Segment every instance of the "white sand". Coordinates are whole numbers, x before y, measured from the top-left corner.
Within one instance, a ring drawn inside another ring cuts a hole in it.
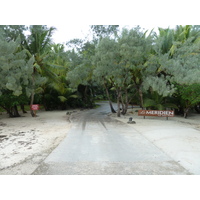
[[[48,154],[59,144],[66,135],[71,126],[68,118],[70,117],[66,115],[66,111],[37,111],[37,117],[31,117],[30,113],[22,114],[22,117],[16,118],[10,118],[5,114],[0,114],[0,174],[31,174],[36,168],[41,161],[45,159]]]

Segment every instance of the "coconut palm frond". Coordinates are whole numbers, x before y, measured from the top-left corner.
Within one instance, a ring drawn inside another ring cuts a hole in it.
[[[143,106],[147,108],[150,107],[157,105],[156,104],[155,100],[151,99],[145,99],[144,102]]]
[[[41,87],[39,87],[35,89],[35,93],[40,93],[44,92],[44,89]]]
[[[166,103],[164,104],[165,108],[167,108],[178,109],[178,106],[172,103]]]
[[[63,102],[67,101],[67,98],[63,96],[58,96],[58,98],[59,98],[61,102]]]
[[[79,96],[74,94],[75,95],[70,95],[69,98],[79,98]]]

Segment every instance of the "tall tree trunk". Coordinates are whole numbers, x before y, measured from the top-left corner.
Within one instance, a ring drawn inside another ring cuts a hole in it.
[[[189,108],[185,108],[184,111],[184,118],[187,118],[188,114]]]
[[[12,111],[7,110],[7,112],[9,115],[9,117],[13,118],[14,116],[12,112]]]
[[[20,117],[18,110],[16,105],[12,107],[7,108],[9,107],[6,107],[2,106],[2,108],[6,110],[9,115],[9,117],[13,118],[14,117]]]
[[[122,94],[121,96],[121,100],[122,110],[121,114],[124,115],[125,115],[125,105]]]
[[[88,93],[90,92],[89,89],[88,85],[82,87],[84,87],[84,103],[87,109],[88,108],[92,108],[92,99],[90,98]]]
[[[34,94],[35,96],[34,90],[31,95],[31,100],[30,105],[31,113],[32,117],[35,117],[35,113],[34,112],[31,108],[33,104],[34,100]]]
[[[13,112],[13,116],[16,117],[20,117],[18,110],[16,105],[15,104],[12,108]]]
[[[33,85],[31,96],[30,106],[31,112],[30,110],[32,117],[35,117],[36,116],[34,112],[31,108],[34,102],[35,88],[35,77],[36,69],[34,66],[33,70],[32,79],[33,83],[32,81],[32,87]]]
[[[117,117],[120,117],[120,101],[118,97],[117,99],[117,106],[118,108],[117,113]]]
[[[86,85],[87,86],[83,86],[85,87],[84,90],[84,99],[86,105],[88,102],[87,94],[88,86]]]
[[[120,106],[121,92],[121,88],[117,89],[117,104],[118,108],[117,112],[117,116],[120,117]]]
[[[25,110],[24,104],[20,104],[21,109],[23,113],[27,113]]]
[[[109,100],[109,102],[110,108],[112,113],[116,113],[115,109],[113,107],[111,100]]]
[[[12,111],[12,109],[10,108],[4,107],[6,106],[0,106],[7,111],[7,114],[9,114],[9,117],[14,117]]]
[[[129,103],[128,96],[128,92],[126,87],[125,92],[125,98],[124,109],[123,114],[124,116],[127,112]]]
[[[125,103],[124,101],[123,105],[124,103],[123,110],[122,114],[125,115],[127,112],[130,99],[129,101],[128,96],[128,91],[126,87],[125,92]]]
[[[107,97],[109,101],[110,108],[112,113],[116,113],[115,109],[113,108],[112,101],[111,101],[108,89],[106,86],[106,85],[104,80],[104,86],[106,91]]]

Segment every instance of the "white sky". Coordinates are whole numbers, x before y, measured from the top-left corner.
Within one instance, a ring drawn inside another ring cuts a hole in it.
[[[123,25],[121,24],[129,25],[133,24],[149,30],[155,27],[164,27],[173,26],[177,24],[199,24],[199,7],[193,2],[197,0],[190,0],[190,2],[186,4],[182,3],[180,8],[180,1],[168,0],[169,1],[150,0],[142,0],[138,1],[128,0],[119,1],[109,0],[94,1],[90,0],[75,0],[71,1],[67,0],[58,0],[54,1],[40,0],[34,0],[29,4],[24,0],[12,0],[8,1],[3,1],[1,5],[0,20],[0,24],[35,24],[56,26],[57,30],[54,34],[53,38],[56,43],[66,43],[68,40],[76,38],[84,38],[89,32],[89,25],[109,25],[116,24]]]
[[[64,43],[64,44],[68,41],[72,39],[78,38],[80,39],[84,39],[85,37],[89,37],[90,33],[90,25],[69,24],[65,25],[64,24],[60,25],[50,25],[50,24],[47,26],[53,26],[57,28],[53,35],[53,39],[55,43]],[[146,30],[151,30],[154,28],[155,32],[157,30],[157,26],[158,27],[166,28],[170,26],[170,27],[174,27],[175,26],[165,25],[159,25],[155,26],[151,25],[143,25],[137,24],[139,25]],[[137,25],[120,25],[120,27],[122,27],[129,26],[127,27],[132,28]]]
[[[70,40],[73,39],[77,38],[84,39],[89,33],[89,29],[90,29],[89,25],[84,25],[70,24],[66,25],[62,24],[63,25],[49,25],[47,26],[52,26],[56,27],[57,30],[55,31],[53,35],[53,39],[55,43],[65,43]]]

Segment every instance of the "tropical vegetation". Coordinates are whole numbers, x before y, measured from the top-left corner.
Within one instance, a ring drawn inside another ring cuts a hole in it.
[[[157,33],[153,30],[145,31],[139,26],[129,29],[125,28],[121,29],[118,25],[90,25],[93,38],[89,40],[76,38],[66,42],[66,44],[57,44],[53,42],[52,37],[57,28],[44,25],[33,25],[29,26],[19,25],[2,25],[0,28],[0,109],[6,111],[10,117],[16,117],[20,116],[18,110],[20,106],[25,113],[24,105],[41,104],[45,110],[49,110],[75,108],[94,108],[96,100],[107,99],[112,113],[116,112],[118,117],[125,115],[130,104],[137,104],[142,108],[163,110],[164,109],[175,109],[176,113],[187,117],[190,110],[194,108],[199,112],[200,98],[200,26],[196,26],[188,25],[184,26],[178,25],[174,28],[158,28]],[[118,104],[116,111],[111,102],[115,102]],[[35,116],[32,110],[31,115]]]

